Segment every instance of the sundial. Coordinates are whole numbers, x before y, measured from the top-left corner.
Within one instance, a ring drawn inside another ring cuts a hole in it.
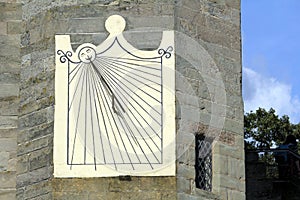
[[[158,49],[149,51],[138,50],[126,41],[123,34],[126,24],[124,18],[118,15],[111,15],[104,24],[110,36],[98,46],[90,43],[81,44],[74,52],[72,48],[69,35],[56,35],[55,39],[56,53],[55,92],[54,164],[54,177],[97,177],[126,175],[139,176],[175,176],[175,67],[174,31],[163,31],[160,45]]]

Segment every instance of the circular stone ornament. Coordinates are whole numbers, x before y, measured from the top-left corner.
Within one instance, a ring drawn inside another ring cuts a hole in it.
[[[116,35],[121,34],[124,30],[126,26],[126,22],[124,18],[122,16],[118,15],[113,15],[109,17],[108,18],[105,23],[105,27],[108,32],[112,35]]]

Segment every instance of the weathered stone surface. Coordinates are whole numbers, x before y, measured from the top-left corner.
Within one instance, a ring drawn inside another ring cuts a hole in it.
[[[36,198],[40,196],[41,195],[46,194],[51,192],[51,183],[47,180],[39,182],[38,183],[27,186],[26,185],[26,189],[23,195],[24,195],[23,198],[28,199],[36,197]]]
[[[51,168],[47,167],[43,167],[45,168],[40,168],[33,171],[31,171],[27,173],[17,175],[17,188],[18,188],[31,185],[43,181],[47,180],[52,176],[52,172]]]
[[[17,163],[16,167],[17,175],[20,174],[26,173],[27,172],[29,168],[28,159],[29,155],[27,154],[22,155],[20,157],[20,154],[17,158]]]
[[[6,35],[7,33],[7,22],[0,22],[0,35]]]
[[[0,192],[0,199],[7,200],[12,200],[16,199],[16,190],[14,189],[6,189],[8,190],[4,189],[1,189]]]
[[[52,132],[53,134],[53,122],[49,122],[51,123],[46,123],[36,126],[32,128],[25,129],[21,131],[20,132],[17,139],[19,144],[22,143],[36,139],[47,135],[51,135]]]
[[[195,170],[194,166],[193,166],[178,164],[177,167],[177,173],[181,175],[179,176],[182,176],[188,179],[194,179],[195,177]]]
[[[229,167],[228,166],[229,158],[226,156],[221,155],[217,154],[213,154],[212,158],[213,160],[212,159],[213,170],[214,173],[218,173],[226,175],[229,173],[228,170]]]
[[[53,121],[54,115],[53,116],[54,111],[53,107],[50,107],[43,109],[36,112],[25,115],[19,118],[19,127],[23,129],[32,127],[40,125],[45,123],[49,123]]]
[[[50,145],[53,138],[51,135],[48,135],[41,137],[34,140],[28,141],[24,143],[20,144],[18,144],[18,148],[21,149],[18,151],[18,155],[22,155],[26,153],[29,153],[33,151],[48,147],[48,145]]]
[[[184,177],[178,177],[177,180],[177,192],[182,193],[191,194],[191,180],[187,179]]]
[[[21,20],[10,20],[12,21],[8,21],[7,24],[7,34],[20,34],[23,30],[23,25]]]
[[[0,138],[0,152],[3,151],[9,152],[11,151],[15,151],[17,146],[16,139],[14,138]]]
[[[16,173],[14,172],[0,172],[0,188],[3,189],[8,189],[15,188],[16,186]]]
[[[244,190],[243,192],[233,191],[235,190],[229,190],[228,193],[228,199],[245,199],[246,197]]]
[[[0,99],[2,99],[10,97],[17,97],[19,94],[19,88],[18,84],[1,84],[0,91]]]
[[[243,180],[233,178],[228,175],[224,175],[215,173],[213,176],[213,183],[211,183],[217,187],[229,189],[238,191],[243,192],[245,191],[245,185]]]
[[[9,157],[9,153],[7,152],[1,152],[0,150],[0,172],[5,171],[7,170],[8,166]]]
[[[228,160],[228,171],[229,176],[233,177],[240,180],[245,180],[245,175],[244,164],[244,160],[234,159],[233,160],[232,158]]]
[[[16,157],[17,143],[16,143],[18,119],[19,91],[20,58],[20,45],[19,47],[20,37],[17,33],[21,30],[21,27],[13,26],[13,21],[20,21],[22,15],[21,4],[16,4],[16,1],[8,1],[0,2],[0,47],[1,45],[0,54],[0,199],[7,199],[11,200],[16,199]]]
[[[219,142],[218,142],[213,145],[213,153],[216,154],[227,156],[238,159],[243,160],[244,158],[244,152],[239,150],[239,148],[234,146],[228,146]]]
[[[0,129],[0,138],[15,138],[17,137],[18,129]]]

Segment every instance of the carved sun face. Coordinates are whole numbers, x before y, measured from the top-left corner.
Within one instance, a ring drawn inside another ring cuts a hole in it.
[[[96,53],[94,49],[90,47],[85,47],[80,50],[78,56],[79,54],[79,59],[84,63],[89,63],[93,61],[96,57]]]

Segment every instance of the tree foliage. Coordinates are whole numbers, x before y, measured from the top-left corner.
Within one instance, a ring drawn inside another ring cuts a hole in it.
[[[297,139],[299,139],[300,124],[292,124],[289,119],[287,115],[280,117],[276,114],[275,110],[272,108],[268,111],[262,108],[260,108],[254,112],[246,113],[244,117],[244,132],[246,147],[247,149],[264,148],[269,148],[274,145],[278,145],[284,142],[286,136],[291,134],[296,136]]]

